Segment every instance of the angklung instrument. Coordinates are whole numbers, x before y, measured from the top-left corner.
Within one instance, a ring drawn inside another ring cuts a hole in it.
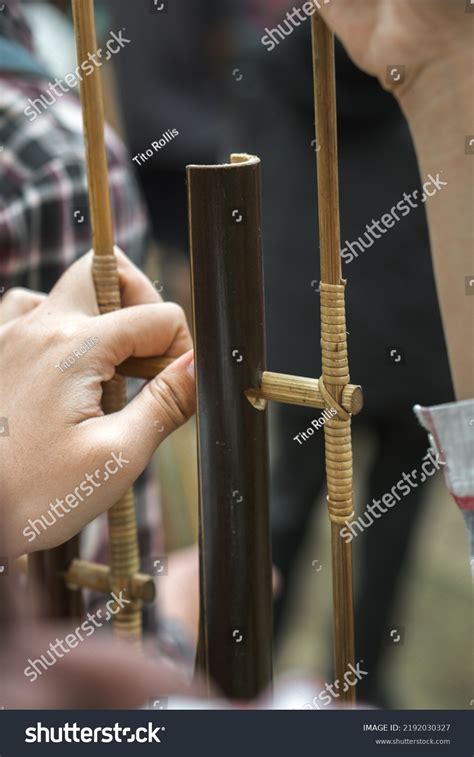
[[[266,407],[269,400],[331,410],[324,425],[328,508],[331,530],[336,679],[342,680],[354,658],[351,544],[341,538],[340,529],[353,518],[351,417],[362,409],[362,388],[349,383],[344,281],[341,277],[334,37],[318,13],[312,19],[321,271],[321,328],[322,374],[318,379],[272,373],[266,370],[261,225],[261,167],[259,157],[234,153],[228,164],[187,167],[196,377],[199,492],[200,626],[196,665],[212,693],[213,684],[231,700],[252,700],[272,686],[272,572],[270,538],[269,475]],[[132,602],[113,617],[114,634],[138,646],[141,641],[142,603],[155,600],[154,577],[141,574],[133,493],[129,491],[108,511],[110,566],[97,565],[80,560],[78,536],[56,549],[30,556],[30,574],[45,588],[49,599],[48,613],[56,618],[78,616],[82,611],[80,589],[87,588],[107,593],[126,589]],[[120,290],[115,257],[104,132],[104,119],[100,69],[81,81],[81,91],[93,236],[93,276],[101,314],[120,308]],[[102,407],[107,414],[121,409],[126,401],[126,376],[152,379],[171,362],[167,357],[126,360],[103,388]],[[97,50],[93,0],[72,0],[79,62]],[[355,701],[355,688],[350,686],[340,699],[348,705]]]

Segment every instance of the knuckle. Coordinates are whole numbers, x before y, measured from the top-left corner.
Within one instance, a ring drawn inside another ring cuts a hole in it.
[[[36,325],[43,336],[45,348],[58,349],[67,353],[79,348],[83,344],[85,331],[83,328],[83,324],[78,318],[72,318],[52,323],[44,318]]]
[[[21,287],[13,287],[6,292],[3,296],[0,293],[0,311],[2,323],[23,316],[27,317],[31,316],[46,299],[46,294]]]
[[[8,303],[8,304],[17,302],[19,299],[23,299],[24,294],[25,290],[23,288],[13,287],[15,288],[8,289],[3,296],[2,300],[3,304]]]
[[[62,346],[67,350],[75,340],[77,336],[77,329],[71,324],[64,322],[63,323],[59,323],[50,328],[46,338],[46,341],[53,346],[54,345]]]
[[[173,328],[175,338],[179,341],[181,349],[186,350],[192,348],[192,339],[185,311],[181,306],[175,303],[165,303],[165,305],[168,309],[169,315]]]
[[[21,313],[26,302],[31,300],[32,302],[34,295],[26,289],[19,287],[13,287],[15,288],[8,289],[2,298],[2,306],[14,315],[16,310]]]
[[[165,303],[170,315],[170,317],[180,325],[186,322],[186,317],[184,309],[178,304],[173,302],[168,302],[170,303]]]

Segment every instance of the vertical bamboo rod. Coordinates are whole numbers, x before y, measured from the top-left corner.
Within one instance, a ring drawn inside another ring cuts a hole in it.
[[[333,35],[319,15],[315,14],[312,18],[312,42],[314,73],[314,88],[317,142],[320,149],[317,153],[319,228],[321,252],[321,280],[329,284],[341,284],[341,271],[340,248],[338,156],[334,39]]]
[[[340,250],[338,159],[334,36],[318,13],[312,17],[312,45],[314,76],[314,92],[316,116],[316,137],[320,148],[317,153],[319,224],[321,259],[321,282],[331,285],[342,285]],[[349,665],[355,663],[352,574],[352,546],[340,537],[341,523],[331,522],[334,620],[335,678],[341,681]],[[326,388],[335,400],[341,404],[343,388],[340,384],[332,384],[325,374],[325,368],[323,362],[323,377]],[[351,687],[340,696],[347,703],[355,703],[355,688]],[[338,348],[347,355],[347,341],[345,337],[345,321],[344,317],[343,336]],[[329,454],[328,437],[329,429],[325,429],[326,451],[326,462]],[[348,421],[350,442],[350,421]],[[330,495],[330,484],[328,480],[328,490]]]
[[[100,313],[106,313],[121,308],[119,280],[114,252],[113,224],[108,179],[108,170],[105,137],[105,124],[101,76],[99,67],[95,66],[91,75],[82,74],[81,94],[89,188],[89,196],[94,246],[93,274]],[[139,571],[139,554],[133,490],[129,489],[124,495],[108,512],[111,583],[115,592],[126,590],[133,575]],[[97,43],[93,0],[72,0],[78,64],[88,60],[89,54],[97,53]],[[141,602],[135,599],[114,617],[114,633],[121,638],[138,643],[141,637]],[[126,405],[126,379],[117,375],[103,386],[102,406],[105,413],[114,413]]]
[[[229,699],[252,700],[272,683],[272,591],[269,515],[268,452],[266,412],[255,409],[245,396],[246,389],[259,387],[265,366],[263,290],[260,203],[260,161],[250,156],[232,156],[232,164],[213,166],[189,166],[187,170],[192,273],[197,395],[200,506],[200,588],[201,610],[197,666],[203,671],[209,684],[213,681]]]
[[[88,175],[89,199],[91,214],[94,255],[103,255],[108,256],[113,254],[114,244],[112,214],[108,181],[108,170],[105,137],[105,124],[101,75],[98,67],[94,65],[94,72],[88,76],[82,71],[81,92],[81,102],[84,125],[84,135],[86,147],[86,159]],[[88,59],[88,54],[98,52],[94,10],[94,0],[72,0],[72,4],[75,29],[78,67]]]

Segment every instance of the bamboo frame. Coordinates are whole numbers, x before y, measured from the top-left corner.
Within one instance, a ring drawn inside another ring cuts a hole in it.
[[[103,593],[127,591],[131,602],[114,615],[113,625],[116,636],[139,645],[141,638],[141,616],[142,602],[152,602],[156,593],[153,578],[138,572],[139,566],[138,542],[133,493],[131,489],[108,511],[110,567],[94,564],[79,559],[79,535],[55,549],[30,555],[27,560],[19,561],[21,569],[26,569],[31,585],[46,589],[42,612],[49,617],[62,618],[79,617],[84,611],[80,589],[86,588]],[[102,89],[100,73],[96,68],[93,74],[81,79],[81,100],[83,116],[94,253],[93,260],[93,275],[100,313],[110,312],[121,307],[119,282],[114,250],[113,226],[109,190]],[[78,60],[84,60],[97,49],[93,0],[72,0]],[[112,380],[103,385],[102,405],[105,413],[118,411],[126,404],[126,379],[117,373]]]
[[[81,98],[84,126],[94,253],[93,262],[93,274],[100,314],[121,308],[119,282],[114,250],[113,224],[109,188],[101,73],[96,67],[93,73],[81,79]],[[139,551],[133,493],[131,488],[108,512],[109,538],[109,552],[111,571],[111,584],[114,591],[119,592],[129,585],[131,578],[139,571]],[[94,0],[72,0],[78,62],[84,61],[97,50],[94,10]],[[114,633],[119,637],[138,644],[141,637],[141,600],[134,600],[114,617]],[[117,375],[103,386],[102,406],[105,413],[114,413],[126,405],[126,379]]]
[[[323,367],[323,379],[326,390],[336,403],[341,403],[344,387],[349,381],[344,295],[345,283],[342,279],[340,249],[338,159],[334,37],[320,15],[316,13],[312,18],[312,49],[314,76],[314,93],[316,120],[316,137],[321,148],[317,154],[319,225],[321,260],[321,320]],[[334,623],[335,675],[341,681],[350,664],[355,664],[352,573],[352,545],[340,537],[341,526],[353,517],[352,486],[352,460],[350,416],[346,417],[341,413],[337,418],[329,420],[325,425],[326,467],[329,512],[331,523]],[[355,687],[350,687],[340,694],[346,705],[355,703]]]

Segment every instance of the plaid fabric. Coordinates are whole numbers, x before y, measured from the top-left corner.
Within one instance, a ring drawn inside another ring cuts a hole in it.
[[[89,218],[84,145],[79,101],[72,95],[65,95],[32,122],[24,113],[29,101],[39,98],[45,88],[41,82],[25,82],[15,78],[0,77],[0,252],[0,275],[3,287],[24,286],[47,292],[67,267],[91,247],[91,230]],[[146,222],[143,208],[123,146],[111,130],[107,130],[109,180],[117,244],[138,264],[144,261]]]
[[[0,3],[3,7],[0,16],[0,35],[7,39],[17,42],[22,45],[25,49],[31,52],[33,51],[33,47],[31,31],[25,20],[24,16],[20,7],[19,0],[8,0],[8,3]]]
[[[91,230],[89,218],[84,143],[79,99],[74,95],[65,95],[32,121],[24,112],[29,100],[39,98],[46,90],[48,83],[31,77],[14,76],[2,74],[0,62],[0,293],[18,285],[47,293],[70,264],[91,248]],[[128,156],[122,144],[110,129],[106,135],[109,169],[109,181],[113,211],[116,242],[138,266],[143,263],[146,245],[146,218]],[[162,554],[156,491],[149,472],[145,471],[135,485],[138,526],[143,568],[148,568],[151,557]],[[106,519],[102,517],[83,531],[83,558],[103,562],[107,561],[107,540]],[[24,44],[26,32],[18,16],[15,23],[0,14],[0,35]],[[149,614],[147,626],[151,629],[157,620]]]

